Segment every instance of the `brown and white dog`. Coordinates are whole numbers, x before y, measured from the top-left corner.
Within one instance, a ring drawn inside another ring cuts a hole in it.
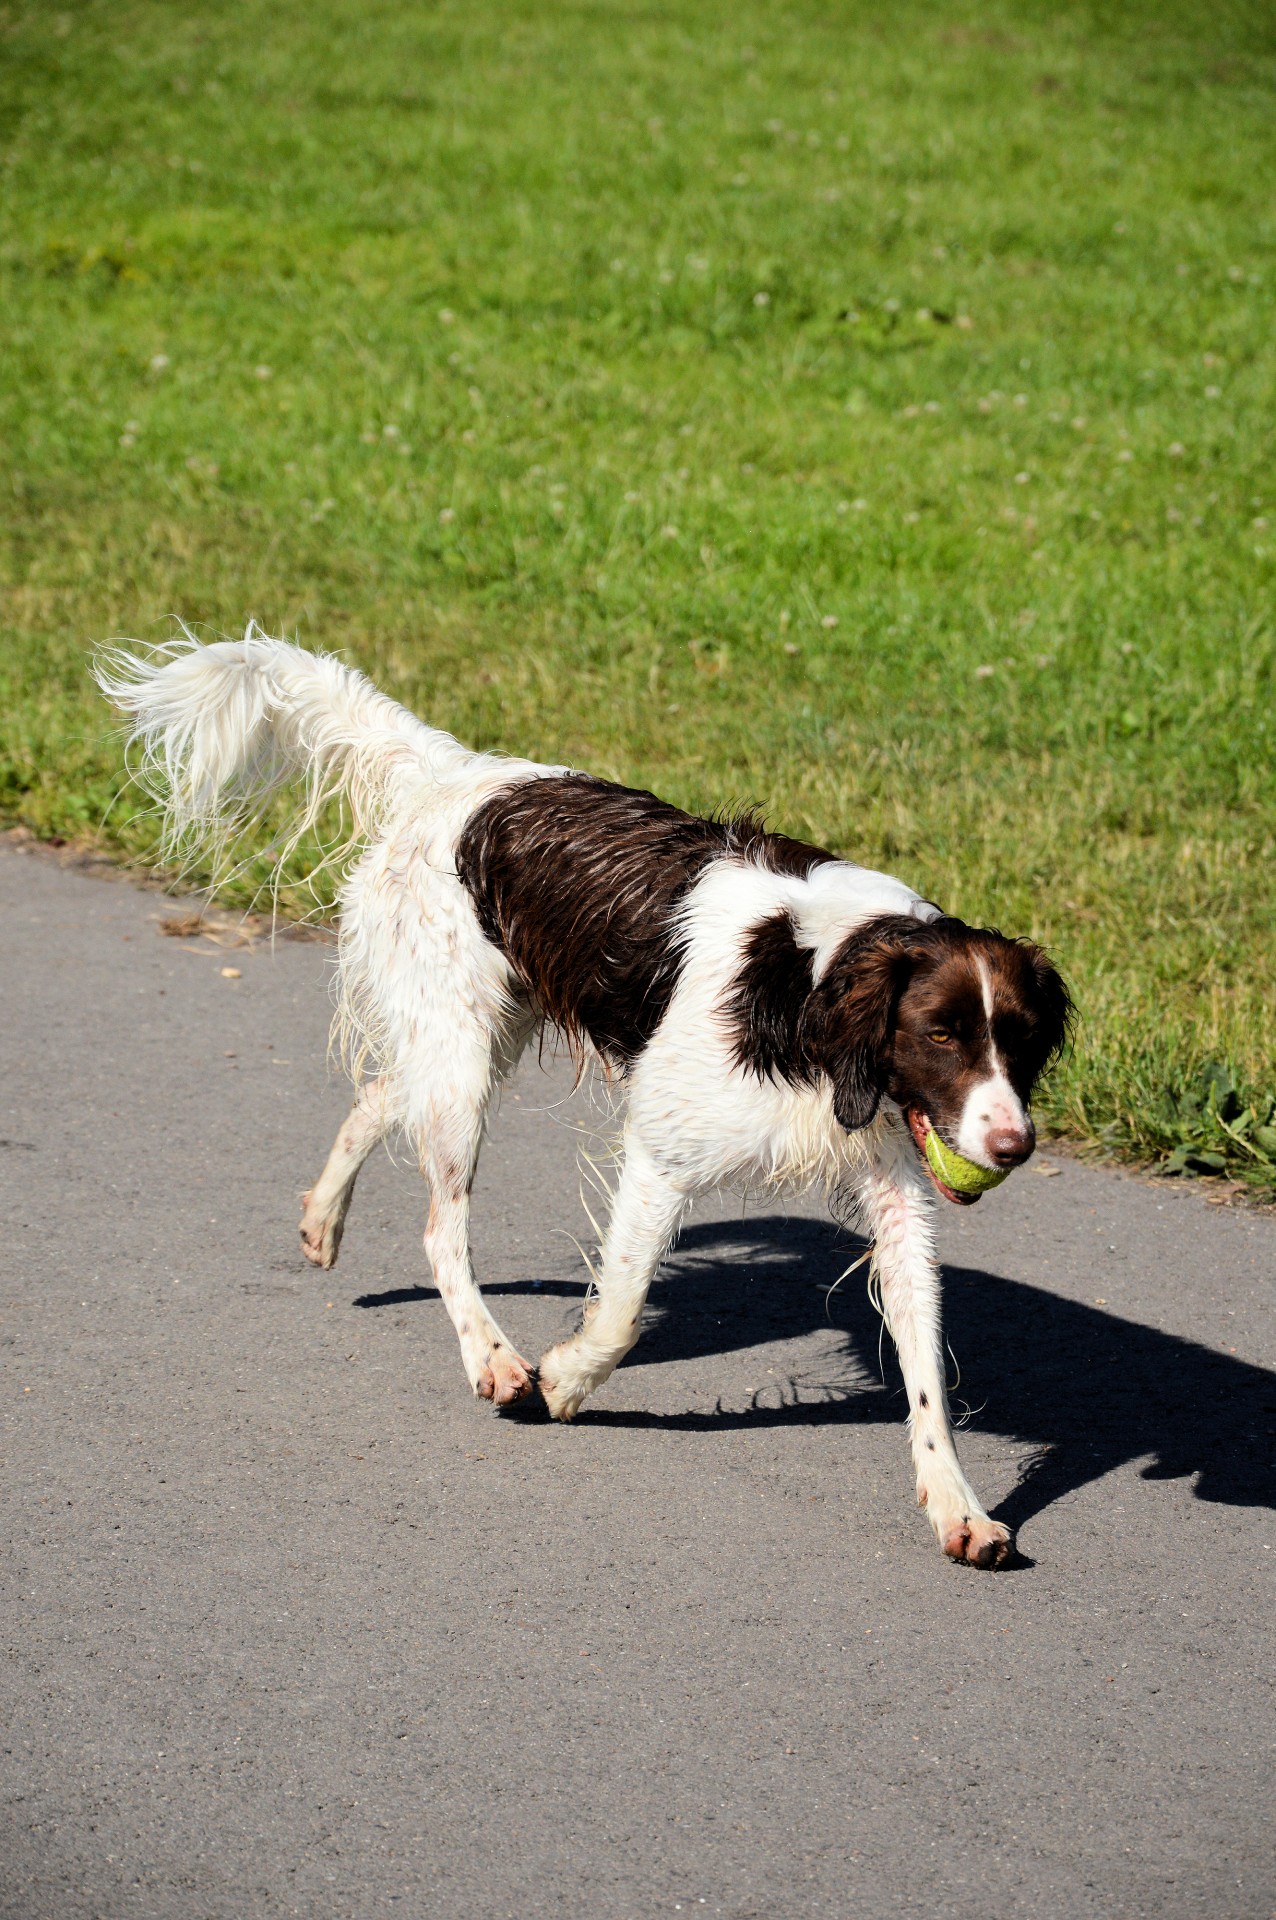
[[[1066,986],[1039,948],[947,917],[902,882],[763,829],[751,816],[711,821],[585,774],[475,752],[418,720],[341,663],[250,631],[242,642],[178,643],[146,658],[112,652],[98,663],[99,684],[131,718],[176,843],[233,829],[281,782],[298,774],[309,784],[302,825],[339,789],[366,845],[341,887],[339,1030],[359,1084],[354,1106],[304,1207],[302,1245],[316,1266],[332,1266],[359,1167],[390,1130],[406,1131],[431,1189],[426,1246],[475,1394],[505,1406],[539,1387],[552,1416],[567,1421],[635,1343],[650,1282],[694,1195],[712,1187],[823,1185],[855,1213],[873,1243],[881,1298],[905,1376],[918,1496],[947,1555],[986,1568],[1006,1560],[1012,1536],[984,1513],[958,1462],[949,1420],[932,1218],[935,1191],[960,1200],[931,1173],[922,1151],[927,1130],[985,1169],[1017,1167],[1035,1147],[1029,1104],[1037,1079],[1065,1042],[1071,1010]],[[624,1159],[585,1325],[531,1367],[495,1323],[474,1280],[469,1243],[469,1195],[491,1100],[532,1037],[549,1024],[625,1087]]]

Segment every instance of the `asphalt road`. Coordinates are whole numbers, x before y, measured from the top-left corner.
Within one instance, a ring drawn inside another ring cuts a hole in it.
[[[346,1102],[325,1064],[328,950],[312,943],[236,952],[157,936],[163,896],[0,852],[0,1124],[4,1513],[0,1909],[7,1916],[642,1916],[1271,1916],[1276,1910],[1272,1745],[1276,1219],[1060,1159],[943,1221],[950,1333],[971,1415],[962,1457],[992,1511],[1017,1523],[1028,1565],[996,1576],[947,1565],[913,1506],[897,1376],[857,1274],[826,1304],[824,1290],[852,1255],[817,1211],[701,1207],[660,1283],[642,1345],[570,1429],[501,1417],[473,1401],[419,1246],[425,1205],[416,1175],[382,1155],[365,1169],[336,1271],[315,1276],[296,1249],[296,1196],[318,1171]],[[530,1062],[500,1111],[476,1189],[476,1255],[504,1326],[532,1358],[572,1320],[584,1287],[577,1153],[589,1115],[563,1073]]]

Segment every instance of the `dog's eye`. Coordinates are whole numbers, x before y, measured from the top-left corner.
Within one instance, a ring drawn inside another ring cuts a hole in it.
[[[938,1045],[947,1045],[952,1041],[952,1035],[945,1029],[934,1029],[927,1035],[931,1042]]]

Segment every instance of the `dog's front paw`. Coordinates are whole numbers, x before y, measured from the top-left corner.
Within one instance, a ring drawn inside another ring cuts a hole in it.
[[[476,1396],[502,1406],[513,1404],[530,1393],[533,1382],[533,1369],[514,1349],[503,1346],[493,1346],[478,1369],[472,1385]]]
[[[965,1515],[940,1531],[939,1538],[945,1554],[957,1562],[988,1570],[1000,1568],[1013,1556],[1015,1548],[1014,1535],[1010,1529],[981,1515]]]

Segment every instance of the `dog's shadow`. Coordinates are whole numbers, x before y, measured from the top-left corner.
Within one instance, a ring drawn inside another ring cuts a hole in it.
[[[973,1423],[1034,1447],[1019,1483],[995,1515],[1017,1529],[1054,1500],[1130,1461],[1145,1460],[1144,1478],[1196,1477],[1196,1497],[1229,1504],[1276,1507],[1276,1373],[1033,1286],[976,1269],[944,1268],[945,1318],[949,1343],[964,1365],[963,1392],[980,1406]],[[597,1424],[703,1431],[833,1423],[895,1422],[903,1418],[902,1387],[893,1350],[867,1297],[862,1271],[826,1300],[826,1290],[864,1247],[829,1222],[768,1216],[688,1227],[653,1287],[644,1336],[625,1366],[681,1361],[805,1336],[834,1323],[847,1361],[844,1383],[808,1389],[792,1379],[746,1406],[669,1414],[587,1407],[580,1417]],[[437,1297],[430,1288],[363,1296],[356,1304],[371,1307]],[[581,1297],[585,1288],[558,1281],[542,1290]],[[489,1292],[531,1293],[534,1283],[517,1281]]]

